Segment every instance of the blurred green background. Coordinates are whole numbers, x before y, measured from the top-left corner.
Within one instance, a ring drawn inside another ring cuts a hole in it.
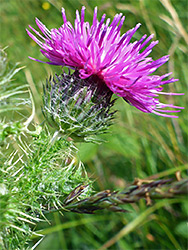
[[[1,0],[1,17],[0,21],[1,35],[1,48],[8,46],[6,50],[9,60],[27,66],[16,76],[16,80],[22,84],[29,84],[35,99],[37,109],[35,122],[41,123],[44,119],[41,113],[41,99],[42,84],[51,73],[61,73],[62,68],[39,63],[29,60],[28,56],[44,60],[37,45],[30,39],[25,30],[30,25],[36,29],[34,17],[38,17],[48,28],[57,28],[62,24],[61,7],[66,9],[67,19],[74,23],[76,9],[80,10],[82,5],[86,6],[86,18],[91,24],[94,6],[98,6],[98,19],[105,13],[112,19],[116,13],[122,12],[126,17],[125,22],[122,28],[122,33],[135,26],[139,21],[142,25],[132,39],[140,39],[143,34],[155,34],[155,39],[159,40],[159,44],[154,48],[151,56],[156,59],[170,53],[170,61],[158,70],[157,74],[163,74],[167,72],[173,72],[173,76],[180,81],[165,87],[165,91],[186,93],[188,76],[187,65],[187,50],[188,36],[186,32],[188,0],[173,0],[169,1],[161,0],[101,0],[72,0],[68,1],[58,0],[43,1],[39,0]],[[80,150],[79,157],[84,163],[89,176],[95,180],[94,186],[96,190],[112,189],[119,190],[123,189],[128,182],[132,182],[136,178],[146,178],[153,175],[157,177],[160,172],[162,177],[171,177],[170,173],[174,172],[187,163],[186,147],[188,130],[187,123],[187,112],[185,108],[179,115],[179,119],[174,119],[159,117],[155,115],[142,113],[119,99],[115,106],[118,111],[116,115],[115,124],[111,129],[111,133],[103,136],[107,142],[100,145],[88,144],[78,144],[77,146]],[[109,249],[186,249],[187,235],[187,228],[186,223],[188,206],[188,202],[173,205],[167,204],[156,207],[155,211],[151,213],[145,213],[148,209],[145,203],[142,201],[137,204],[124,206],[132,212],[126,214],[105,212],[94,215],[64,214],[64,217],[56,212],[48,217],[51,224],[41,223],[37,229],[46,228],[44,240],[36,247],[37,250],[48,249],[98,249],[110,240]],[[161,97],[161,101],[173,103],[179,106],[187,107],[187,95],[174,97]],[[131,227],[129,231],[120,231],[127,226]],[[33,239],[33,245],[37,242],[39,238]],[[186,176],[183,171],[182,176]],[[135,222],[139,219],[139,223]]]

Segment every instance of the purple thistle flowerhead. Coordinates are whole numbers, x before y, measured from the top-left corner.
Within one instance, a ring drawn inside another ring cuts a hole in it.
[[[178,112],[184,107],[175,106],[171,104],[164,104],[159,101],[158,94],[171,95],[183,95],[179,93],[168,93],[162,92],[163,88],[162,85],[168,84],[179,80],[174,78],[166,79],[171,73],[160,76],[153,74],[159,67],[168,61],[169,56],[165,56],[155,61],[149,56],[153,48],[159,41],[153,41],[148,45],[149,41],[153,38],[153,34],[149,36],[145,35],[139,40],[131,43],[130,41],[134,34],[140,26],[140,23],[122,35],[120,33],[125,17],[120,14],[116,14],[111,24],[109,18],[105,21],[105,13],[99,22],[97,18],[97,6],[94,10],[93,20],[92,25],[84,21],[85,11],[85,7],[82,7],[81,14],[76,10],[76,17],[74,27],[67,19],[63,8],[62,13],[64,24],[58,29],[48,30],[36,17],[36,23],[43,35],[30,26],[29,27],[38,37],[38,38],[27,30],[28,35],[41,47],[41,52],[50,61],[45,63],[56,65],[67,66],[79,71],[79,77],[83,79],[87,78],[93,75],[98,77],[112,92],[121,97],[131,105],[144,112],[149,113],[153,113],[161,116],[177,118],[177,116],[165,113]],[[176,110],[166,110],[167,107],[175,109]],[[29,57],[37,61],[42,61]]]

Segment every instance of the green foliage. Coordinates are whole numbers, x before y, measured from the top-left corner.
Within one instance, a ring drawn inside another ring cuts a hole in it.
[[[35,109],[33,105],[33,110],[31,116],[25,121],[13,121],[11,118],[8,123],[3,120],[0,126],[1,130],[0,136],[1,140],[0,179],[0,228],[1,232],[0,237],[0,243],[2,248],[9,249],[23,249],[27,248],[34,229],[36,225],[42,218],[45,219],[44,213],[54,209],[58,210],[63,208],[64,201],[68,194],[80,184],[86,184],[87,188],[81,193],[81,198],[88,196],[91,190],[90,182],[84,169],[83,164],[76,159],[76,154],[77,150],[73,143],[59,135],[59,132],[51,133],[45,126],[41,127],[34,124],[34,130],[30,130],[30,124],[33,118]],[[1,95],[5,101],[1,103],[2,110],[7,108],[7,102],[9,102],[10,110],[15,104],[13,97],[18,95],[17,89],[14,88],[9,91],[12,95],[2,94],[7,92],[7,88],[1,88]],[[8,83],[17,70],[10,70],[11,73],[6,74],[2,82]],[[9,101],[10,95],[12,97]]]
[[[157,59],[163,55],[170,54],[170,61],[159,70],[160,75],[172,70],[174,77],[180,79],[177,83],[165,87],[168,92],[187,92],[187,54],[186,33],[181,31],[186,29],[187,16],[186,11],[187,1],[171,0],[171,6],[164,5],[168,1],[148,0],[137,1],[127,0],[110,1],[106,0],[88,1],[45,1],[50,5],[49,9],[43,9],[44,0],[11,1],[3,0],[1,4],[1,24],[2,29],[1,44],[10,46],[7,51],[13,61],[21,61],[23,65],[27,65],[27,70],[20,72],[17,76],[18,82],[30,85],[33,94],[36,108],[34,122],[40,124],[44,119],[41,113],[41,98],[42,86],[47,76],[53,75],[52,70],[59,75],[63,72],[61,67],[53,67],[43,64],[35,63],[27,58],[28,55],[39,59],[44,60],[38,49],[27,35],[25,29],[30,24],[35,27],[34,19],[35,15],[50,28],[59,27],[62,23],[62,17],[60,11],[62,6],[66,9],[67,17],[73,23],[76,9],[81,9],[83,3],[87,8],[86,19],[92,22],[93,7],[99,6],[99,17],[105,12],[111,18],[118,12],[122,12],[126,17],[125,23],[122,28],[123,33],[140,22],[142,26],[135,35],[135,39],[140,39],[143,34],[155,33],[155,39],[159,40],[159,45],[154,48],[152,54],[153,58]],[[38,223],[27,211],[21,210],[23,201],[17,199],[18,192],[13,196],[6,184],[11,183],[11,188],[16,187],[12,181],[12,176],[5,178],[0,186],[1,199],[0,213],[3,219],[3,228],[8,221],[12,224],[7,226],[7,230],[1,235],[0,240],[2,244],[2,237],[6,236],[11,250],[17,248],[19,243],[22,249],[26,248],[25,243],[31,234],[31,229],[46,236],[40,243],[41,236],[32,235],[33,241],[28,248],[35,246],[37,250],[52,249],[98,249],[108,241],[108,249],[186,249],[187,243],[185,222],[187,218],[187,201],[181,202],[177,200],[166,200],[154,203],[152,207],[147,207],[144,201],[124,207],[131,212],[125,214],[106,212],[101,215],[88,215],[64,213],[64,216],[59,216],[55,213],[44,214],[51,224],[46,223],[46,220]],[[99,190],[110,189],[121,190],[136,177],[143,178],[155,178],[168,177],[174,174],[178,170],[182,171],[182,177],[186,177],[186,172],[182,170],[187,169],[187,136],[188,132],[186,111],[181,112],[177,120],[168,119],[142,113],[128,106],[125,102],[118,100],[115,107],[119,111],[116,115],[116,123],[113,127],[112,134],[108,134],[102,138],[108,141],[107,143],[93,146],[77,143],[76,147],[81,149],[80,158],[84,160],[88,174],[95,180],[95,188]],[[22,120],[27,120],[30,114],[31,100],[15,100],[13,95],[8,99],[12,103],[24,103],[25,110],[19,110],[21,105],[12,106],[13,112],[8,112],[1,113],[1,126],[4,143],[1,154],[1,161],[12,157],[11,153],[14,148],[15,156],[11,166],[16,167],[15,162],[19,159],[16,171],[20,169],[23,155],[29,160],[15,141],[21,133],[22,139],[31,150],[33,138],[26,133]],[[187,106],[187,95],[179,97],[170,97],[168,101],[161,97],[162,101],[175,103],[180,106]],[[7,91],[14,90],[15,84],[11,83],[3,87]],[[26,230],[22,232],[10,225]],[[52,139],[54,133],[48,127]],[[28,220],[37,225],[32,225],[24,220]],[[21,117],[22,130],[19,125],[20,117]],[[8,172],[0,176],[8,176]],[[11,128],[6,129],[7,123]],[[173,16],[174,10],[178,14]],[[13,242],[12,235],[16,235]],[[23,133],[28,135],[25,139]],[[34,81],[32,81],[30,70]],[[28,97],[27,92],[24,97]],[[8,110],[8,103],[2,102],[7,105]],[[179,22],[183,25],[178,26]]]
[[[24,67],[17,68],[18,64],[14,65],[8,62],[7,58],[7,54],[5,53],[5,49],[0,49],[0,114],[3,116],[0,119],[0,145],[2,146],[6,143],[6,139],[9,135],[13,135],[17,136],[23,130],[25,126],[19,120],[15,121],[12,119],[10,119],[14,117],[14,112],[22,111],[26,111],[31,105],[31,101],[28,97],[28,85],[21,85],[13,81],[13,77]]]
[[[1,167],[0,173],[1,179],[1,196],[0,217],[2,218],[0,224],[3,235],[4,246],[9,249],[15,249],[15,247],[22,249],[27,242],[32,233],[32,228],[29,227],[29,222],[31,225],[40,220],[38,219],[39,215],[44,217],[44,212],[53,209],[62,209],[65,198],[73,189],[81,183],[90,184],[86,174],[83,176],[84,170],[82,164],[78,162],[74,156],[75,148],[68,142],[57,135],[53,136],[43,131],[34,140],[31,145],[27,145],[19,139],[20,143],[19,146],[22,150],[22,154],[16,152],[7,159]],[[82,195],[81,198],[89,194],[90,187],[88,187]],[[20,155],[18,159],[16,155]],[[10,237],[13,233],[14,237]]]
[[[23,109],[23,105],[28,105],[30,104],[30,100],[26,97],[26,93],[28,93],[27,85],[21,85],[12,82],[12,78],[16,75],[15,74],[19,72],[23,67],[18,68],[18,63],[14,66],[8,63],[7,60],[7,56],[4,50],[1,49],[0,52],[0,113],[3,113],[8,112],[14,110],[19,110]],[[15,96],[14,97],[14,98],[11,97]]]

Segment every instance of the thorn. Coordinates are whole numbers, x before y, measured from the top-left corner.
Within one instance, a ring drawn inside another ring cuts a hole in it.
[[[27,128],[33,119],[35,114],[35,106],[33,98],[30,90],[29,89],[29,94],[31,99],[32,105],[32,114],[31,115],[24,123],[25,128],[27,129]]]

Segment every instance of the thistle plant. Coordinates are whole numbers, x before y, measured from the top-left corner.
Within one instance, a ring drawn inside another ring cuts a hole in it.
[[[168,61],[169,56],[165,56],[155,61],[148,56],[158,41],[148,44],[153,37],[144,35],[139,41],[131,42],[132,37],[140,26],[139,24],[122,35],[120,31],[125,18],[121,14],[117,14],[110,25],[110,19],[105,20],[104,14],[99,22],[97,16],[97,8],[95,8],[92,25],[84,21],[85,15],[85,7],[83,7],[80,16],[77,10],[74,28],[67,19],[63,8],[62,13],[64,24],[58,29],[49,30],[37,18],[36,21],[41,33],[29,26],[36,36],[27,30],[28,35],[41,47],[41,52],[49,61],[44,63],[68,67],[68,73],[62,70],[62,74],[56,74],[47,79],[43,86],[42,101],[43,99],[42,111],[45,121],[41,124],[34,123],[35,109],[35,104],[28,86],[9,85],[11,77],[21,69],[17,68],[10,69],[6,74],[7,61],[3,50],[1,54],[1,83],[2,88],[0,95],[2,102],[0,111],[21,110],[28,104],[28,116],[25,120],[21,119],[14,121],[10,115],[9,120],[2,120],[0,133],[2,151],[0,165],[0,214],[1,218],[0,225],[0,243],[4,249],[29,249],[29,243],[32,237],[42,237],[35,229],[39,221],[47,221],[47,214],[56,211],[63,213],[69,212],[84,213],[94,213],[98,211],[105,210],[116,212],[128,212],[124,204],[135,203],[144,198],[148,206],[158,199],[171,198],[184,196],[187,192],[187,179],[166,179],[137,181],[129,185],[122,191],[114,191],[106,190],[98,192],[93,190],[92,183],[88,176],[84,166],[78,156],[77,142],[102,142],[100,135],[108,132],[109,127],[113,124],[116,111],[113,106],[116,100],[115,95],[121,97],[128,103],[145,113],[152,113],[166,117],[177,118],[177,116],[167,114],[179,112],[183,107],[161,103],[158,98],[158,94],[171,95],[181,95],[183,94],[162,92],[164,85],[178,81],[174,78],[166,79],[171,73],[160,76],[153,74],[158,68]],[[22,99],[16,97],[22,93]]]

